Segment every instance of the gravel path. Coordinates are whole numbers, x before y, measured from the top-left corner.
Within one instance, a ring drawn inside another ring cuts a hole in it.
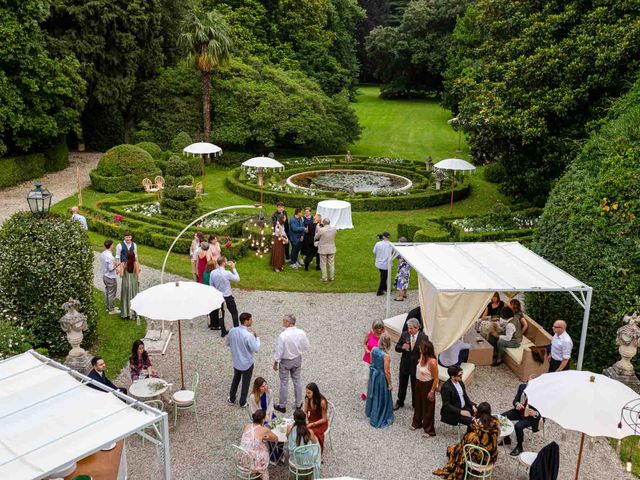
[[[349,476],[368,480],[398,478],[433,478],[431,472],[446,462],[446,446],[456,441],[456,431],[436,421],[437,437],[426,440],[420,439],[420,432],[409,432],[412,410],[406,407],[397,412],[395,424],[381,431],[370,427],[364,413],[364,403],[359,399],[367,381],[361,359],[360,340],[374,318],[384,318],[384,298],[369,294],[317,294],[236,290],[235,295],[239,310],[251,312],[262,343],[261,350],[256,357],[254,376],[264,376],[274,391],[278,390],[278,376],[271,368],[276,339],[281,330],[282,313],[292,312],[298,317],[298,326],[306,331],[311,343],[311,350],[303,360],[303,382],[316,382],[325,396],[336,405],[336,413],[332,434],[334,448],[326,453],[322,471],[322,477]],[[177,479],[234,479],[233,465],[230,455],[230,444],[239,442],[242,426],[246,419],[246,410],[227,404],[228,390],[232,373],[230,355],[218,333],[210,331],[202,317],[190,329],[188,321],[183,324],[183,348],[187,383],[196,369],[201,375],[198,402],[199,425],[191,412],[180,412],[177,427],[171,429],[172,475]],[[507,410],[519,383],[506,366],[496,368],[479,367],[468,393],[476,401],[489,401],[495,413]],[[621,464],[605,439],[596,439],[592,449],[585,448],[581,479],[634,479],[623,471]],[[545,442],[540,434],[525,437],[525,450],[537,450],[553,439],[560,444],[561,458],[560,479],[573,480],[579,442],[579,434],[569,433],[561,440],[562,429],[548,421]],[[154,448],[147,442],[143,448],[139,439],[132,437],[129,442],[128,457],[130,479],[160,478]],[[165,356],[157,356],[152,359],[163,377],[177,386],[179,381],[178,348],[176,339],[172,339]],[[516,479],[516,461],[501,449],[494,479]],[[406,310],[417,302],[417,293],[411,290],[408,303],[392,302],[392,315]],[[156,283],[160,273],[145,267],[142,279],[144,286]],[[287,479],[287,467],[270,467],[270,479]],[[397,378],[399,354],[392,353],[393,377]],[[131,382],[124,369],[117,381],[124,386]],[[290,384],[289,415],[293,404],[293,392]],[[97,276],[96,285],[101,287],[101,279]],[[438,397],[437,413],[441,405]]]
[[[80,170],[80,181],[82,189],[90,185],[89,172],[97,166],[101,153],[71,152],[69,157],[70,163],[69,167],[61,171],[46,174],[40,179],[46,188],[53,193],[52,203],[56,203],[72,195],[77,192],[76,171],[76,165]],[[36,178],[15,186],[6,188],[0,188],[2,199],[0,203],[0,224],[11,215],[17,211],[28,210],[26,199],[27,192],[32,189]]]

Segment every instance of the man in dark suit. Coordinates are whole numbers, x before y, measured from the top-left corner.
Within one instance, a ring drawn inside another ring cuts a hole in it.
[[[105,362],[100,356],[96,356],[92,358],[91,362],[93,369],[89,372],[88,376],[95,381],[113,389],[118,390],[124,394],[128,393],[126,389],[115,386],[106,376],[104,372],[105,366]],[[94,385],[88,383],[88,386],[97,390],[101,391],[105,391]]]
[[[442,407],[441,408],[441,418],[442,422],[454,426],[459,424],[470,425],[472,421],[473,415],[476,411],[476,404],[470,400],[466,392],[466,389],[462,379],[463,370],[458,366],[453,364],[447,371],[450,378],[442,385],[441,390]]]
[[[414,405],[413,394],[415,390],[416,374],[416,368],[420,355],[419,347],[422,342],[429,339],[422,331],[419,331],[419,322],[415,319],[411,319],[407,321],[407,332],[403,332],[395,348],[396,352],[402,353],[399,371],[399,380],[398,395],[394,410],[397,410],[404,406],[409,380],[411,381],[412,402]]]
[[[501,414],[514,422],[517,444],[510,455],[515,456],[519,456],[523,449],[524,429],[531,428],[533,432],[537,432],[539,428],[540,416],[539,412],[528,404],[528,400],[524,391],[528,383],[520,384],[512,404],[514,408]],[[503,439],[505,445],[511,445],[511,438],[508,436]],[[533,376],[528,379],[533,379]]]

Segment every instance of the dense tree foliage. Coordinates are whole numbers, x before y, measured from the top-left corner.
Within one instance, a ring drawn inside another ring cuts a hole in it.
[[[381,93],[386,98],[414,96],[441,90],[444,72],[451,47],[451,37],[457,18],[463,14],[470,0],[413,0],[407,6],[399,26],[375,27],[366,39],[367,55],[374,67],[374,74],[383,83]]]
[[[600,117],[607,106],[628,87],[638,69],[640,54],[640,3],[623,0],[603,0],[596,2],[545,0],[530,2],[514,2],[510,0],[477,0],[457,26],[454,35],[455,46],[446,76],[447,101],[457,114],[462,126],[467,133],[472,155],[479,162],[501,162],[508,174],[502,185],[504,193],[542,203],[552,184],[575,155],[592,119]]]
[[[61,135],[75,129],[79,123],[79,114],[83,104],[85,84],[77,73],[78,63],[73,56],[65,55],[54,60],[46,50],[44,37],[38,24],[48,14],[41,1],[29,0],[17,1],[0,1],[0,98],[0,154],[21,152],[47,144]]]
[[[640,302],[640,188],[640,81],[629,94],[617,102],[599,131],[591,137],[551,192],[532,248],[539,253],[593,288],[593,295],[584,367],[597,371],[612,364],[617,358],[614,333],[621,324],[622,316]],[[583,311],[567,293],[552,295],[532,295],[526,300],[529,310],[549,327],[556,318],[568,320],[570,333],[577,347]]]
[[[360,80],[364,82],[372,82],[376,80],[374,73],[375,66],[371,61],[366,52],[366,38],[373,29],[378,26],[386,26],[389,14],[389,2],[386,0],[359,0],[359,4],[365,11],[366,16],[358,25],[356,36],[357,57],[361,67],[360,72]]]

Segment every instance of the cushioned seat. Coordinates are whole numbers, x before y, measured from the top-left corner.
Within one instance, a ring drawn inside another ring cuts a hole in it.
[[[385,333],[391,338],[392,342],[398,342],[405,322],[407,318],[408,313],[404,313],[399,315],[385,319],[383,322],[385,326]]]
[[[463,376],[462,380],[466,385],[472,382],[475,369],[475,364],[469,363],[462,363],[461,367],[463,370]],[[438,365],[439,381],[440,379],[441,384],[449,379],[447,368],[440,365]]]
[[[507,348],[504,354],[510,356],[517,364],[521,364],[523,355],[525,349],[531,346],[534,346],[533,342],[528,338],[523,336],[522,342],[520,346],[516,348]]]
[[[182,390],[178,391],[173,394],[173,398],[174,402],[181,404],[185,404],[192,403],[194,400],[195,395],[193,391],[185,390]]]

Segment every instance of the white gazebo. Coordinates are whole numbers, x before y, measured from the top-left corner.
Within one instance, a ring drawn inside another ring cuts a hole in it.
[[[488,242],[470,243],[393,243],[394,252],[388,263],[390,270],[394,258],[402,256],[418,274],[420,304],[426,332],[433,342],[437,354],[451,345],[467,331],[478,317],[494,292],[568,292],[584,310],[581,336],[577,363],[578,369],[582,368],[592,293],[592,288],[567,273],[517,242]],[[387,318],[390,310],[391,279],[389,274],[387,288]]]
[[[138,433],[158,446],[164,461],[162,468],[164,480],[170,480],[169,433],[167,415],[132,398],[110,389],[71,369],[33,351],[28,352],[0,361],[0,479],[39,479],[48,478],[61,467],[89,456],[109,445],[134,433]],[[155,433],[144,433],[147,427],[152,428]],[[117,478],[126,478],[126,472],[122,472]],[[92,388],[87,385],[92,384],[99,389]]]

